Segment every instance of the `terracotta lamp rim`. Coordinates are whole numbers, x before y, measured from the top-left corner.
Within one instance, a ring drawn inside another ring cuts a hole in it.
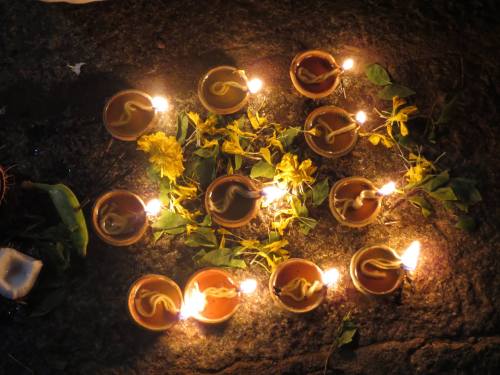
[[[160,280],[172,286],[179,299],[180,303],[179,310],[181,309],[183,302],[183,294],[178,284],[173,280],[166,276],[158,274],[145,274],[133,282],[128,291],[128,300],[127,302],[129,315],[134,322],[137,325],[148,330],[158,332],[167,330],[177,323],[179,317],[161,326],[156,326],[148,324],[141,319],[139,317],[135,307],[135,297],[140,288],[149,280]]]
[[[149,226],[146,213],[146,207],[144,201],[136,194],[124,189],[114,189],[103,194],[98,197],[93,207],[92,214],[92,221],[94,230],[100,239],[109,244],[115,246],[119,246],[119,247],[132,245],[140,240],[146,232]],[[126,195],[136,200],[141,206],[144,213],[144,221],[141,227],[135,232],[128,237],[119,239],[107,234],[100,228],[99,221],[99,210],[104,203],[116,195]]]
[[[290,76],[294,87],[300,94],[311,99],[320,99],[330,95],[337,89],[340,83],[340,75],[337,75],[332,85],[329,89],[319,92],[313,92],[305,89],[303,85],[298,78],[296,74],[296,69],[306,58],[311,57],[317,57],[327,61],[331,64],[333,68],[340,68],[333,56],[329,53],[323,50],[315,49],[311,49],[298,53],[293,59],[290,66],[289,71]]]
[[[356,268],[358,260],[364,253],[373,249],[382,249],[387,251],[391,253],[395,258],[399,257],[398,253],[392,248],[386,245],[382,244],[376,244],[364,247],[358,250],[354,254],[351,259],[350,266],[350,275],[354,285],[358,291],[364,294],[379,296],[387,295],[392,293],[400,287],[403,281],[404,277],[404,273],[402,269],[399,272],[399,276],[394,286],[387,291],[379,292],[373,291],[368,288],[359,281],[356,275]]]
[[[249,99],[250,93],[247,91],[245,96],[243,100],[235,105],[231,107],[225,108],[217,107],[209,103],[205,97],[203,90],[205,82],[211,74],[220,70],[228,70],[235,71],[240,70],[233,66],[227,65],[215,66],[217,67],[212,68],[203,75],[198,84],[198,96],[202,104],[207,110],[216,114],[223,115],[233,114],[239,111],[244,108],[247,103]],[[241,77],[247,84],[249,80],[245,77]]]
[[[255,199],[251,210],[243,217],[237,220],[232,220],[226,219],[221,215],[210,210],[210,196],[217,187],[225,182],[237,182],[246,186],[249,190],[258,191],[257,185],[249,177],[241,175],[235,174],[233,175],[227,175],[221,176],[212,181],[210,185],[206,188],[204,203],[206,212],[210,214],[216,223],[225,227],[232,228],[238,228],[247,224],[256,217],[260,209],[260,203],[262,198],[257,198]]]
[[[233,284],[238,288],[238,284],[235,282],[230,273],[220,268],[214,267],[205,267],[197,271],[190,277],[186,283],[184,290],[184,296],[190,291],[196,278],[202,273],[207,272],[214,272],[219,273],[223,275]],[[219,318],[214,319],[205,317],[200,313],[191,317],[202,323],[212,325],[219,324],[224,322],[232,318],[237,311],[240,305],[241,301],[240,302],[241,295],[238,290],[238,302],[231,312]]]
[[[357,129],[350,130],[353,134],[353,138],[350,144],[345,148],[336,152],[327,150],[322,148],[318,146],[314,140],[314,136],[306,132],[305,135],[305,139],[309,147],[315,152],[321,156],[328,158],[338,158],[350,153],[356,144],[358,139],[358,133]],[[346,117],[352,120],[350,115],[347,111],[342,108],[332,105],[328,105],[317,108],[310,113],[306,119],[304,126],[304,130],[307,131],[312,129],[314,122],[316,118],[327,113],[336,113]]]
[[[147,93],[137,89],[127,89],[116,92],[112,97],[108,99],[104,107],[102,117],[103,115],[103,122],[105,127],[108,132],[112,137],[122,141],[135,141],[150,128],[153,124],[157,122],[158,118],[157,112],[155,110],[153,117],[149,123],[141,130],[131,135],[126,135],[118,134],[111,129],[113,128],[109,126],[106,118],[106,114],[111,104],[115,100],[120,96],[127,94],[135,94],[140,95],[147,99],[152,105],[152,97]]]
[[[368,225],[375,221],[381,209],[381,199],[378,200],[376,209],[374,211],[369,217],[363,220],[355,222],[343,219],[337,211],[334,201],[335,195],[338,189],[348,182],[351,181],[357,181],[369,185],[372,190],[377,190],[373,182],[364,177],[356,176],[352,176],[338,180],[332,187],[329,194],[329,207],[332,214],[337,221],[342,225],[355,228],[360,228]]]
[[[295,308],[289,305],[284,302],[275,294],[274,289],[274,285],[280,272],[288,265],[295,263],[307,264],[308,266],[312,266],[319,272],[320,276],[323,272],[321,268],[313,262],[306,259],[300,258],[289,258],[278,265],[273,272],[269,280],[269,291],[272,298],[275,303],[280,307],[287,311],[294,313],[300,314],[304,314],[309,312],[317,308],[324,300],[326,296],[326,291],[325,287],[321,292],[321,297],[314,303],[306,307],[302,308]]]

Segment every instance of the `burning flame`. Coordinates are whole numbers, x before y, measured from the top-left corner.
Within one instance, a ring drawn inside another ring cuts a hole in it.
[[[194,283],[193,288],[186,293],[183,304],[181,308],[180,315],[180,319],[184,320],[190,318],[190,317],[199,315],[205,308],[207,302],[205,294],[199,290],[198,283]]]
[[[367,116],[365,112],[363,111],[358,111],[355,116],[356,121],[361,124],[362,124],[367,121]]]
[[[162,204],[160,200],[158,199],[151,199],[146,205],[146,213],[150,216],[156,216],[160,213],[162,206]]]
[[[420,250],[421,245],[419,241],[413,241],[410,245],[405,251],[401,257],[401,261],[405,269],[412,271],[416,268],[418,261]]]
[[[272,185],[264,187],[262,191],[264,196],[263,203],[264,206],[267,206],[276,201],[280,199],[287,193],[287,189],[283,189],[276,185]]]
[[[354,60],[352,58],[348,58],[343,62],[342,67],[345,70],[349,70],[353,68],[354,64]]]
[[[164,112],[168,110],[169,106],[169,104],[166,98],[161,96],[156,96],[152,98],[152,105],[154,109],[158,112]]]
[[[258,78],[255,78],[248,81],[247,85],[249,92],[253,94],[257,93],[262,89],[263,85],[263,81]]]
[[[245,279],[247,280],[243,280],[240,284],[239,290],[243,293],[246,294],[250,294],[254,292],[256,290],[257,286],[257,281],[254,279]]]
[[[324,271],[322,276],[323,282],[327,287],[330,287],[336,284],[340,278],[340,274],[338,270],[335,268],[331,268],[325,271]]]
[[[391,181],[383,186],[379,189],[378,188],[378,193],[385,196],[392,194],[396,189],[396,185],[395,182]]]

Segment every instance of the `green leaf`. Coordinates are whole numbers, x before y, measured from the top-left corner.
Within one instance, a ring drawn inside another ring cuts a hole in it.
[[[433,124],[437,126],[445,124],[452,120],[453,117],[457,109],[460,96],[460,92],[459,94],[457,94],[444,105],[438,120]]]
[[[217,144],[217,146],[206,148],[199,148],[193,152],[194,154],[203,158],[215,158],[218,156],[219,152],[219,147]]]
[[[368,79],[373,83],[380,86],[383,86],[391,84],[391,81],[388,73],[381,65],[374,63],[376,64],[371,64],[366,67],[365,69],[365,73]]]
[[[58,213],[61,220],[70,232],[71,241],[73,242],[73,249],[75,249],[76,254],[85,258],[87,249],[89,237],[85,219],[79,202],[76,196],[70,188],[63,184],[58,184],[52,185],[40,183],[34,183],[26,181],[21,185],[25,188],[34,188],[39,189],[48,193]]]
[[[263,160],[257,162],[257,163],[253,165],[250,173],[250,177],[253,178],[262,177],[269,178],[273,178],[275,173],[275,167]]]
[[[309,217],[300,217],[296,219],[299,221],[299,228],[301,232],[305,235],[308,235],[311,230],[314,229],[317,224],[317,220],[314,219]]]
[[[201,158],[196,156],[191,159],[187,165],[186,172],[186,176],[191,178],[200,183],[202,189],[206,188],[216,176],[216,158]]]
[[[393,97],[397,96],[401,98],[405,98],[407,97],[415,94],[415,92],[411,89],[407,87],[397,84],[390,84],[392,85],[385,86],[378,94],[379,98],[386,100],[391,100],[394,98]]]
[[[449,175],[448,171],[445,171],[441,173],[430,178],[426,178],[424,183],[420,184],[420,187],[427,192],[431,192],[444,185],[448,182],[450,178]]]
[[[166,233],[163,231],[156,231],[154,232],[153,233],[153,244],[157,244],[155,243]]]
[[[408,201],[415,206],[420,208],[423,216],[427,218],[428,217],[430,216],[433,210],[433,208],[431,204],[423,197],[417,196],[412,196],[408,198]]]
[[[328,178],[326,178],[320,182],[315,184],[312,188],[312,198],[313,206],[317,206],[321,205],[328,196],[329,192],[329,183]]]
[[[200,247],[214,248],[218,246],[218,242],[213,229],[206,227],[199,227],[194,230],[187,236],[185,241],[185,245],[191,247]]]
[[[185,112],[180,112],[177,118],[177,129],[176,138],[178,142],[182,145],[185,141],[186,139],[189,122],[189,118]]]
[[[178,234],[186,232],[186,226],[190,221],[179,214],[174,212],[165,210],[152,225],[152,229],[160,230],[166,233],[171,234]]]
[[[343,320],[342,325],[341,332],[336,341],[337,341],[337,348],[339,348],[343,346],[352,342],[355,335],[357,331],[357,328],[354,323],[350,320]]]
[[[448,187],[442,187],[435,190],[436,191],[429,192],[429,195],[435,199],[442,201],[454,201],[458,200],[458,199],[453,190],[450,186],[446,186]]]
[[[300,128],[298,127],[289,127],[280,134],[277,138],[282,144],[285,149],[286,149],[291,146],[294,141],[296,137],[300,132]]]
[[[196,254],[193,258],[198,266],[210,266],[223,267],[242,268],[246,268],[246,263],[241,259],[237,258],[237,254],[234,253],[231,249],[225,248],[221,248],[209,251],[202,250]]]
[[[450,180],[450,185],[456,195],[460,201],[468,205],[472,205],[481,201],[482,201],[482,197],[480,193],[476,187],[476,181],[471,179],[463,178],[454,178]]]
[[[39,317],[43,316],[47,314],[53,310],[58,306],[65,300],[67,293],[66,289],[63,287],[59,287],[61,288],[51,289],[44,294],[42,299],[37,302],[34,306],[31,312],[30,317],[34,318],[35,317]]]
[[[234,155],[235,163],[234,170],[239,170],[241,167],[243,159],[241,155]]]
[[[43,258],[47,265],[50,265],[57,273],[61,273],[65,271],[69,268],[70,264],[70,252],[68,248],[64,243],[60,241],[55,242],[43,241],[38,242],[38,248],[42,254]]]
[[[457,228],[471,232],[475,230],[477,226],[476,220],[474,218],[467,215],[462,215],[459,219],[455,226]]]

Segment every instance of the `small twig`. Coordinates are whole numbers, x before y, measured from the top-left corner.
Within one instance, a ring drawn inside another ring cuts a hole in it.
[[[26,365],[14,357],[12,354],[8,353],[8,357],[10,358],[16,363],[20,366],[24,368],[24,369],[28,371],[32,374],[34,374],[34,371]]]

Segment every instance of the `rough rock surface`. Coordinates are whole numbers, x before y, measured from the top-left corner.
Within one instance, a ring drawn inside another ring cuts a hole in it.
[[[154,245],[149,238],[125,250],[104,245],[92,232],[89,253],[82,271],[73,277],[68,300],[46,317],[29,319],[4,299],[0,300],[0,374],[320,374],[342,315],[351,310],[360,330],[356,342],[331,356],[328,372],[349,374],[464,373],[493,374],[500,368],[500,288],[498,246],[499,187],[498,124],[499,83],[498,4],[494,1],[455,2],[387,1],[197,1],[113,0],[80,6],[19,0],[0,0],[0,110],[0,163],[12,166],[16,180],[64,181],[81,197],[93,197],[121,174],[126,175],[113,184],[151,198],[155,191],[145,174],[146,160],[133,143],[112,142],[100,120],[105,99],[120,89],[132,87],[168,96],[174,109],[163,124],[171,132],[177,111],[186,109],[204,112],[196,96],[197,81],[210,66],[230,63],[264,79],[267,87],[250,105],[262,107],[267,116],[287,125],[301,125],[312,108],[329,102],[351,110],[388,106],[376,97],[377,88],[364,78],[363,65],[377,61],[387,67],[396,81],[415,89],[417,106],[426,114],[450,92],[465,90],[460,112],[436,145],[447,154],[442,163],[460,175],[480,179],[484,202],[472,210],[481,226],[471,235],[454,227],[455,217],[442,208],[425,220],[415,208],[405,204],[390,210],[395,200],[389,199],[378,223],[356,230],[340,227],[324,206],[311,213],[321,221],[308,237],[294,231],[289,235],[291,255],[310,259],[323,267],[337,266],[342,274],[342,282],[316,311],[304,316],[289,315],[273,305],[266,287],[267,275],[259,269],[249,270],[262,282],[256,296],[246,301],[232,320],[222,327],[207,328],[187,320],[164,335],[152,335],[132,326],[126,311],[126,292],[133,280],[146,273],[168,274],[182,285],[193,271],[192,250],[183,246],[181,241],[165,239]],[[423,243],[421,260],[411,289],[407,284],[400,295],[382,299],[369,299],[356,292],[347,272],[351,255],[366,244],[383,242],[401,250],[414,238]],[[335,57],[353,56],[358,66],[346,79],[347,99],[338,94],[316,103],[305,99],[293,89],[288,74],[289,63],[297,52],[310,48],[328,49]],[[335,178],[360,174],[380,183],[401,177],[402,164],[398,155],[361,139],[352,153],[338,160],[326,161],[309,154],[321,166],[320,173]],[[0,212],[0,222],[28,202],[17,196],[14,185]],[[66,66],[85,61],[79,77]],[[0,245],[6,245],[7,233],[0,233]],[[258,219],[247,231],[258,233]],[[84,210],[89,218],[90,204]]]

